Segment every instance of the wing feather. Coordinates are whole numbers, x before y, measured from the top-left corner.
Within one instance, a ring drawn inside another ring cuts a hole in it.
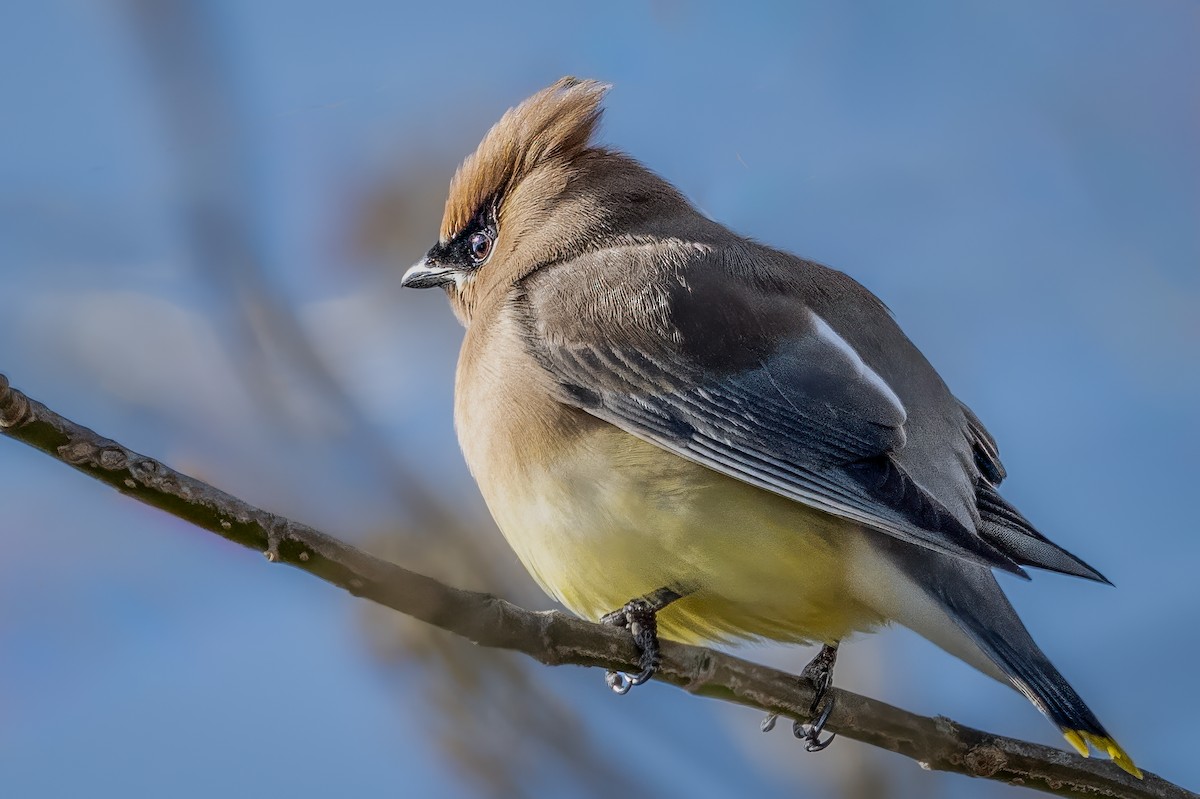
[[[720,272],[721,260],[710,253],[689,259],[675,257],[647,258],[643,248],[629,252],[633,272],[613,274],[613,252],[593,257],[602,267],[590,281],[549,280],[545,269],[530,277],[512,302],[528,330],[528,348],[561,388],[561,400],[672,452],[740,480],[907,541],[1017,573],[1022,569],[911,478],[895,455],[905,447],[907,412],[897,392],[824,320],[797,296],[738,285]],[[619,307],[596,301],[595,291],[631,300]],[[715,316],[725,324],[720,328],[695,322]],[[573,263],[555,268],[586,269],[598,265]],[[620,294],[605,282],[623,279]]]

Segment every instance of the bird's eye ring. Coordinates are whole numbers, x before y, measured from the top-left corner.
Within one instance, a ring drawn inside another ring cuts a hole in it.
[[[483,232],[477,232],[472,234],[468,241],[468,247],[471,259],[477,264],[481,264],[487,259],[491,252],[493,244],[492,238],[487,234]]]

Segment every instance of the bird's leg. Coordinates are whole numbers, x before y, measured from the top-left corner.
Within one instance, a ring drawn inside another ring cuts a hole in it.
[[[649,680],[657,670],[660,660],[660,649],[658,640],[656,615],[669,604],[681,598],[682,594],[665,586],[643,597],[630,600],[620,609],[607,614],[601,618],[601,623],[628,629],[640,652],[639,665],[640,671],[633,675],[611,670],[606,673],[605,681],[613,691],[622,695],[628,692],[632,686],[641,684]]]
[[[811,682],[816,690],[809,712],[815,719],[811,724],[805,725],[798,722],[793,723],[793,732],[796,737],[805,740],[805,749],[809,752],[821,751],[830,745],[836,736],[835,732],[824,740],[820,740],[820,735],[835,705],[835,698],[830,696],[818,716],[818,710],[832,685],[834,667],[836,662],[838,646],[825,644],[817,655],[803,670],[801,677]]]
[[[810,724],[805,724],[798,721],[793,722],[793,735],[806,741],[805,749],[809,752],[816,752],[826,749],[836,736],[836,732],[822,741],[820,735],[832,712],[835,702],[832,696],[818,715],[818,711],[832,684],[833,671],[836,661],[838,646],[825,644],[821,650],[803,670],[800,679],[808,681],[813,685],[815,692],[810,708],[810,716],[816,719]],[[773,713],[767,716],[761,724],[762,732],[768,732],[774,728],[777,716]]]

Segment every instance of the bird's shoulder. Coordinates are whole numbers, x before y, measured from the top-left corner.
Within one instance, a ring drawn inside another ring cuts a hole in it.
[[[607,248],[534,275],[513,297],[513,316],[524,333],[526,349],[554,380],[561,400],[642,435],[682,447],[710,434],[733,451],[831,465],[877,458],[903,447],[907,414],[902,400],[839,333],[814,310],[829,283],[805,286],[804,269],[815,266],[743,240],[721,246],[676,239],[656,239]]]
[[[839,271],[737,237],[723,240],[631,236],[536,270],[514,286],[511,303],[531,332],[557,343],[571,342],[644,347],[669,345],[677,356],[720,373],[760,362],[784,340],[807,333],[814,314],[830,313],[832,327],[850,309],[851,323],[862,328],[889,314],[881,302],[855,281]]]

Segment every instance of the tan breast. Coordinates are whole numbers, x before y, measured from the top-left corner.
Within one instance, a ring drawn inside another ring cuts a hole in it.
[[[853,630],[873,628],[881,620],[852,597],[847,587],[848,562],[862,533],[847,523],[696,465],[551,398],[549,378],[523,351],[509,322],[490,325],[488,341],[467,339],[460,363],[456,394],[456,426],[467,462],[500,529],[532,576],[550,595],[581,616],[594,619],[633,598],[667,586],[689,595],[662,613],[659,626],[665,636],[682,640],[725,640],[754,637],[794,641],[837,641]]]

